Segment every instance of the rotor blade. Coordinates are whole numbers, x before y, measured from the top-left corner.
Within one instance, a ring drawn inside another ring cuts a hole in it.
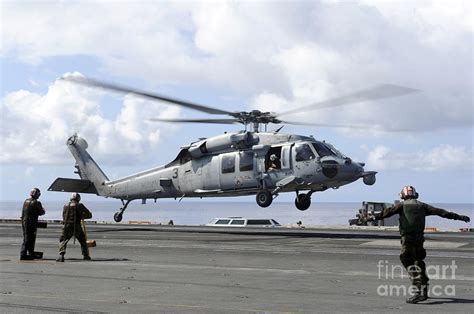
[[[155,118],[151,118],[147,120],[153,122],[167,122],[188,123],[203,123],[222,124],[231,124],[240,123],[239,120],[235,119],[167,119]]]
[[[132,93],[143,97],[148,98],[155,100],[160,100],[191,109],[204,112],[211,114],[222,114],[234,116],[234,113],[227,111],[206,106],[186,101],[173,98],[158,94],[127,87],[115,84],[104,82],[99,81],[83,77],[73,76],[70,76],[62,78],[63,80],[87,86],[97,87],[117,92],[126,93]]]
[[[277,114],[280,116],[284,115],[325,108],[346,105],[360,102],[381,99],[395,97],[417,92],[420,90],[418,90],[401,86],[387,84],[383,84],[369,89],[363,90],[350,94],[344,96],[323,101],[282,112]]]
[[[361,129],[372,130],[379,130],[389,132],[406,132],[413,131],[415,130],[405,129],[381,128],[383,127],[379,125],[349,125],[331,124],[321,123],[301,122],[287,121],[285,120],[280,122],[285,124],[300,125],[306,125],[322,127],[335,128]]]

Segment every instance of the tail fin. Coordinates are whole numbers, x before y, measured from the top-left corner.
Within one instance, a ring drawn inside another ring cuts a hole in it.
[[[110,181],[105,174],[89,154],[86,150],[88,146],[87,142],[76,134],[75,134],[67,140],[67,145],[72,154],[76,161],[75,167],[77,168],[76,174],[77,172],[82,180],[88,180],[93,183],[99,195],[105,195],[107,187],[104,183]]]

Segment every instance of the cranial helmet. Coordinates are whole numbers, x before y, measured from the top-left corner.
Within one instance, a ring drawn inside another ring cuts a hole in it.
[[[273,153],[270,157],[271,162],[272,161],[276,161],[277,160],[277,156],[274,154]]]
[[[418,194],[413,186],[406,186],[401,190],[400,194],[400,198],[404,200],[409,199],[416,199],[418,198]]]
[[[75,192],[71,194],[71,200],[74,200],[78,202],[81,200],[81,197],[79,193]]]
[[[38,199],[40,197],[41,193],[40,189],[35,187],[36,188],[33,188],[30,192],[30,196],[36,199]]]

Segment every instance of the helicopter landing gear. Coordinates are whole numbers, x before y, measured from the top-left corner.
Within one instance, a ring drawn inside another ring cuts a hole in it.
[[[272,193],[268,190],[262,190],[258,192],[256,196],[256,201],[259,206],[264,208],[270,206],[273,200],[273,198]]]
[[[311,195],[313,192],[311,191],[305,194],[297,194],[297,196],[295,199],[295,205],[300,211],[304,211],[308,209],[310,207],[311,203]]]
[[[121,222],[123,218],[123,214],[128,205],[131,201],[132,200],[128,200],[125,202],[122,200],[123,207],[120,208],[119,211],[114,214],[114,221],[117,222]]]
[[[117,211],[114,215],[114,218],[115,222],[121,222],[123,217],[123,212],[122,207],[118,213]]]

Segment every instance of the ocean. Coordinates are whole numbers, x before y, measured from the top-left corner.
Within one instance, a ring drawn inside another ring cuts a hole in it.
[[[315,200],[307,211],[298,211],[292,202],[280,202],[276,201],[270,206],[266,208],[260,208],[255,202],[237,202],[197,200],[185,200],[181,202],[159,201],[155,202],[149,201],[143,205],[139,199],[130,203],[124,214],[123,223],[130,220],[149,221],[166,224],[171,220],[178,225],[204,225],[214,218],[221,217],[238,216],[250,218],[273,218],[282,225],[293,224],[300,220],[305,225],[317,225],[348,226],[348,220],[355,218],[362,203],[319,203]],[[117,200],[108,200],[106,201],[88,201],[84,203],[94,215],[92,220],[113,222],[113,215],[121,206],[121,202]],[[0,219],[18,219],[21,214],[22,201],[0,201]],[[463,222],[444,219],[436,216],[429,216],[427,220],[427,227],[472,228],[472,221],[468,224]],[[61,220],[63,202],[54,202],[42,201],[46,213],[41,219],[54,220]],[[460,214],[467,215],[473,219],[473,204],[455,203],[451,204],[432,204],[433,206],[443,208]]]

